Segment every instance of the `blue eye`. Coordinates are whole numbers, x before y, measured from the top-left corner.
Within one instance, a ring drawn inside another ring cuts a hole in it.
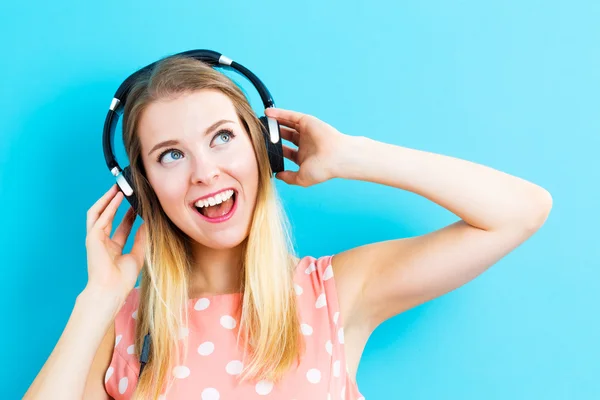
[[[164,156],[172,152],[177,152],[181,154],[178,149],[170,148],[160,154],[157,159],[158,162],[162,162]]]
[[[225,142],[226,143],[230,141],[234,136],[234,135],[231,131],[227,130],[222,130],[215,135],[215,138],[229,137],[228,138]]]
[[[228,143],[236,136],[233,132],[227,129],[224,129],[220,131],[213,137],[213,141],[219,137],[224,144]],[[170,154],[168,153],[174,152],[182,154],[180,151],[174,148],[168,148],[160,154],[157,158],[157,162],[162,162],[165,155]],[[181,158],[182,157],[175,159],[175,161]],[[225,140],[222,138],[226,138]]]

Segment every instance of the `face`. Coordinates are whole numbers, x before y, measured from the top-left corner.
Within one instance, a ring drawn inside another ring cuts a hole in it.
[[[227,96],[217,90],[202,90],[187,94],[182,94],[178,98],[150,103],[141,116],[138,126],[142,150],[142,158],[148,179],[164,211],[173,223],[200,245],[215,249],[225,249],[237,246],[247,237],[256,200],[258,183],[258,164],[249,135],[240,123],[233,104]],[[214,222],[202,217],[194,205],[196,199],[227,189],[234,190],[234,208],[230,218],[222,222]],[[172,139],[177,142],[155,148],[156,144]]]

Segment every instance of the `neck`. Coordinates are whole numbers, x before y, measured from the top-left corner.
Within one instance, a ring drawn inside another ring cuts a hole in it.
[[[197,244],[193,250],[193,262],[189,286],[190,298],[200,297],[203,295],[209,295],[233,293],[240,292],[240,287],[242,278],[243,252],[243,243],[234,248],[226,249],[216,249],[210,248]]]

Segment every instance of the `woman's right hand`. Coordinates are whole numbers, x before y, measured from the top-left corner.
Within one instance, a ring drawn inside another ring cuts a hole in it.
[[[87,231],[86,242],[88,269],[88,281],[86,289],[117,297],[124,300],[134,286],[144,261],[145,229],[145,223],[141,224],[135,235],[134,242],[130,253],[123,255],[123,248],[131,231],[136,215],[131,206],[129,208],[115,232],[112,239],[110,238],[114,216],[124,196],[115,183],[87,212]]]

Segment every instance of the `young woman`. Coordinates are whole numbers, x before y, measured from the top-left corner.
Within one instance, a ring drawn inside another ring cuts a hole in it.
[[[313,116],[282,109],[266,109],[266,115],[280,122],[282,137],[297,146],[297,150],[284,145],[284,156],[299,166],[299,170],[279,172],[276,177],[289,184],[307,187],[336,177],[374,182],[417,193],[455,213],[462,220],[427,235],[368,244],[331,256],[295,256],[287,221],[275,191],[260,123],[241,90],[228,77],[197,60],[176,56],[163,59],[145,79],[139,80],[131,90],[123,117],[123,135],[144,223],[138,228],[131,253],[121,254],[136,216],[130,208],[111,238],[113,218],[124,196],[115,185],[90,208],[87,217],[88,284],[79,296],[63,336],[24,398],[29,399],[260,399],[362,399],[355,378],[362,350],[374,329],[385,320],[454,289],[473,279],[530,237],[545,222],[553,203],[547,190],[519,178],[468,161],[379,142],[363,136],[349,136]],[[140,357],[147,332],[152,334],[149,359],[140,376]],[[133,288],[141,270],[141,286]]]

